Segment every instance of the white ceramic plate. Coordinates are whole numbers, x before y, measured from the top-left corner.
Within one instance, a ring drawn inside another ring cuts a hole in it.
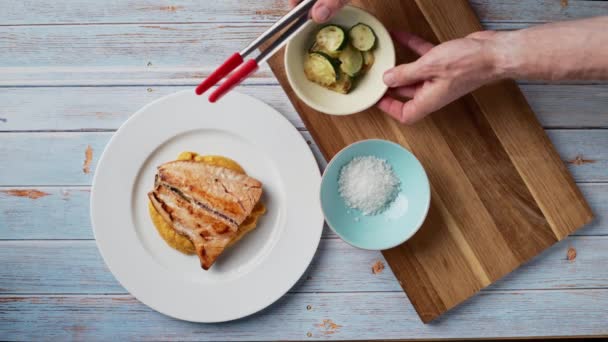
[[[284,62],[289,83],[299,98],[312,108],[325,114],[338,115],[345,115],[354,114],[365,110],[375,105],[386,92],[388,88],[383,81],[384,72],[392,68],[396,65],[395,47],[390,34],[381,22],[371,14],[359,8],[351,6],[345,6],[329,23],[339,25],[347,29],[359,23],[367,24],[373,29],[377,37],[376,46],[373,51],[375,58],[375,62],[371,69],[357,81],[355,88],[347,95],[337,93],[326,89],[308,80],[304,73],[303,66],[307,52],[313,44],[316,32],[323,26],[311,21],[303,27],[297,35],[290,40],[286,48]]]
[[[209,104],[205,97],[197,97],[193,91],[184,91],[158,100],[141,109],[122,126],[110,141],[97,167],[91,197],[91,218],[97,244],[108,267],[121,284],[140,301],[161,313],[183,320],[198,322],[219,322],[237,319],[259,311],[277,300],[295,284],[308,267],[318,246],[323,226],[323,217],[319,202],[320,173],[316,162],[307,144],[298,131],[278,112],[254,98],[233,92],[216,104]],[[264,183],[264,201],[269,211],[260,219],[258,228],[225,253],[209,271],[201,270],[197,256],[186,256],[168,246],[159,236],[148,215],[146,194],[152,188],[157,165],[176,159],[181,151],[194,151],[202,154],[223,155],[238,161],[249,174]]]

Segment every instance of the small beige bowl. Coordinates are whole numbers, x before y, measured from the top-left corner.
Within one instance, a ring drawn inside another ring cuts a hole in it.
[[[289,83],[299,98],[313,109],[330,115],[349,115],[363,111],[375,105],[386,92],[388,88],[383,81],[383,73],[396,65],[395,48],[389,33],[382,23],[371,14],[359,8],[351,6],[345,6],[329,23],[339,25],[347,29],[358,23],[368,24],[375,31],[377,38],[377,42],[374,50],[375,62],[370,71],[359,79],[353,91],[346,95],[333,92],[318,85],[308,80],[305,75],[303,65],[307,52],[314,41],[316,32],[326,24],[307,23],[296,36],[291,39],[286,48],[285,58],[284,62]]]

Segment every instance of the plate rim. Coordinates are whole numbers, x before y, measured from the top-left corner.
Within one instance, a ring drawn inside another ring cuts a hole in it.
[[[89,206],[90,220],[96,244],[104,262],[114,277],[120,284],[131,295],[145,305],[162,314],[181,320],[200,323],[215,323],[231,321],[249,316],[266,308],[274,303],[288,293],[298,282],[308,269],[317,252],[322,235],[324,224],[324,218],[320,201],[311,204],[311,208],[315,207],[313,220],[319,219],[314,227],[309,227],[310,233],[315,235],[310,238],[315,242],[309,247],[306,260],[301,261],[306,266],[296,272],[298,276],[291,276],[285,282],[282,290],[270,295],[268,300],[263,304],[249,310],[236,309],[236,313],[227,315],[223,314],[221,318],[215,319],[191,317],[187,314],[183,315],[178,313],[179,309],[173,310],[168,310],[148,301],[140,299],[139,291],[133,288],[131,282],[123,278],[119,278],[106,254],[111,252],[108,247],[100,244],[99,222],[96,224],[96,206],[99,206],[96,189],[99,185],[99,175],[98,171],[104,164],[110,150],[116,142],[117,138],[123,134],[136,120],[156,105],[175,97],[195,94],[191,90],[182,90],[159,98],[143,106],[128,118],[112,136],[106,145],[99,159],[93,178]],[[263,111],[279,123],[291,127],[291,132],[296,134],[293,141],[306,148],[305,156],[298,156],[309,160],[304,163],[310,164],[315,171],[313,175],[320,191],[321,174],[315,157],[304,138],[297,129],[283,114],[264,102],[248,95],[233,91],[229,96],[245,98],[258,104]],[[269,252],[270,254],[284,237],[284,231]],[[132,219],[128,219],[127,226],[134,228]],[[284,222],[285,226],[294,223]],[[146,159],[151,155],[147,154]],[[255,272],[255,269],[250,272]]]

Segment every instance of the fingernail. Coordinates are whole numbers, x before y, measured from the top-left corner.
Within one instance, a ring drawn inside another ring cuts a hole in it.
[[[324,5],[320,5],[315,11],[315,16],[317,20],[321,21],[325,21],[329,19],[331,13],[330,12],[329,8]]]
[[[385,84],[389,86],[393,85],[395,83],[396,79],[396,77],[393,71],[387,71],[384,75],[383,79]]]

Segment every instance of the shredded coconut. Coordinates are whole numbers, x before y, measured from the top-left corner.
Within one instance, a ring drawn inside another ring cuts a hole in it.
[[[340,195],[343,197],[348,207],[359,210],[366,216],[378,214],[384,210],[388,204],[392,202],[398,194],[400,182],[389,163],[385,160],[371,156],[364,156],[355,158],[344,166],[340,172],[338,183]]]

